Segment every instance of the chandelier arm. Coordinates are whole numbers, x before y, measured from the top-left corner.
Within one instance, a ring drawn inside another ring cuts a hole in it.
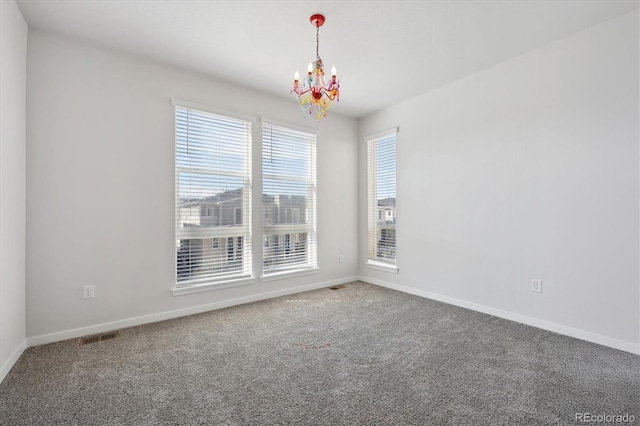
[[[323,94],[331,101],[335,100],[336,96],[336,95],[331,89],[331,91],[324,88],[322,88]]]
[[[297,91],[294,92],[300,96],[304,95],[305,94],[310,92],[311,90],[312,89],[308,88],[303,90]]]

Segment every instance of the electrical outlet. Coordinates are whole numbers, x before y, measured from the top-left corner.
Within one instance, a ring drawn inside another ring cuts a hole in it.
[[[339,256],[339,263],[343,263],[344,261],[344,256],[345,255],[341,254]]]
[[[542,293],[542,280],[538,279],[532,279],[531,282],[531,291],[534,292]]]
[[[88,285],[83,287],[83,299],[87,299],[94,298],[94,286],[92,285]]]

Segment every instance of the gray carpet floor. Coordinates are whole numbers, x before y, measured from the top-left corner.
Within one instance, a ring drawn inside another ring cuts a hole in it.
[[[122,330],[116,339],[80,346],[77,339],[27,349],[0,386],[0,425],[153,425],[160,424],[191,425],[523,425],[585,424],[576,420],[576,413],[635,416],[635,424],[640,424],[640,356],[582,341],[498,318],[357,281],[339,290],[323,289]]]

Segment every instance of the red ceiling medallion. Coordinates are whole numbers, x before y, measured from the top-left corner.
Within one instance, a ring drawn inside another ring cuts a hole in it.
[[[315,14],[310,17],[310,22],[316,27],[320,27],[324,24],[325,20],[325,17],[321,14]]]

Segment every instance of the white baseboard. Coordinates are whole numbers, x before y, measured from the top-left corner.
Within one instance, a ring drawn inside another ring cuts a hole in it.
[[[130,327],[209,311],[312,290],[338,285],[358,280],[403,292],[465,308],[549,331],[636,354],[640,354],[640,345],[630,343],[559,324],[534,318],[439,294],[425,291],[368,277],[359,277],[354,276],[339,279],[262,293],[208,304],[105,323],[27,338],[14,352],[10,358],[0,367],[0,383],[10,370],[24,350],[29,347]]]
[[[358,280],[358,277],[353,276],[339,279],[267,292],[222,301],[209,304],[195,306],[187,308],[120,320],[106,323],[37,336],[27,338],[26,346],[29,347],[71,339],[98,333],[102,333],[114,330],[186,316],[224,308],[268,299],[332,286]]]
[[[463,300],[392,283],[385,282],[380,280],[367,277],[359,277],[360,281],[388,288],[457,306],[509,320],[575,338],[640,355],[640,345],[635,344],[611,338],[571,327],[510,312]]]
[[[15,349],[7,360],[0,367],[0,383],[1,383],[27,347],[27,341],[23,340]]]

